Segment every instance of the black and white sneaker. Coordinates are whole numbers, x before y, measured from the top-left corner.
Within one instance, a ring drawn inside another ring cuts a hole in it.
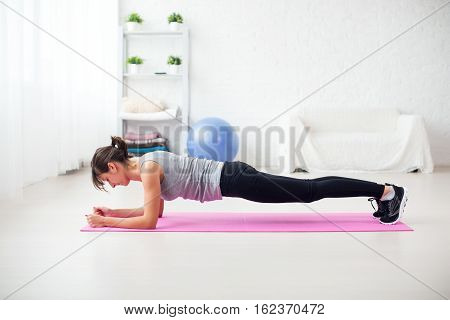
[[[396,223],[401,217],[403,215],[407,200],[408,200],[408,191],[406,187],[400,187],[393,185],[395,193],[394,198],[390,200],[384,201],[386,206],[387,206],[388,212],[386,215],[380,218],[380,223],[385,224],[389,224],[391,225]]]
[[[379,199],[373,197],[368,199],[368,201],[370,201],[372,206],[375,211],[373,214],[373,218],[378,219],[388,214],[388,208],[386,204],[386,201],[382,201]],[[373,206],[373,201],[376,201],[377,205],[377,209],[375,209],[374,204]],[[392,184],[386,183],[384,184],[387,186],[393,186]]]
[[[369,198],[368,201],[371,201],[371,204],[374,210],[376,210],[373,214],[372,213],[374,219],[378,219],[388,214],[388,208],[384,201],[380,201],[380,199],[374,198]],[[373,204],[373,201],[376,201],[377,205],[377,210],[375,207]]]

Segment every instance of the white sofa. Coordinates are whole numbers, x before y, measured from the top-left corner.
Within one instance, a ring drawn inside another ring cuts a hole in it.
[[[357,108],[316,108],[308,107],[284,117],[283,126],[288,136],[281,148],[281,167],[284,173],[290,173],[299,169],[311,172],[409,172],[417,170],[430,174],[433,170],[433,163],[428,139],[422,117],[417,115],[399,114],[396,109],[388,108],[379,109]]]

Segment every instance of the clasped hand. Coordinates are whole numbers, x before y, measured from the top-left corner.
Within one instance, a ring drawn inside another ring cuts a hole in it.
[[[87,219],[87,221],[90,227],[104,227],[105,225],[105,216],[109,216],[111,212],[111,209],[104,207],[93,207],[93,213],[88,215],[85,215]]]

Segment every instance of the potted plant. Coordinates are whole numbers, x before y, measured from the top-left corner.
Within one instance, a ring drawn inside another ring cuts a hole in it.
[[[129,73],[134,74],[140,73],[141,69],[141,65],[143,64],[143,59],[137,56],[132,56],[127,59]]]
[[[180,26],[183,22],[183,19],[181,15],[177,13],[174,12],[168,17],[169,27],[171,31],[179,31],[180,27]]]
[[[141,24],[143,21],[143,19],[137,13],[133,12],[128,16],[126,24],[128,32],[129,31],[135,31],[139,29]]]
[[[179,72],[179,65],[181,65],[182,61],[180,57],[176,56],[169,56],[168,59],[167,63],[169,66],[169,74],[178,74]]]

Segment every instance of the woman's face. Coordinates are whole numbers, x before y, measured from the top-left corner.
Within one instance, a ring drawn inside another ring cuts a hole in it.
[[[99,174],[99,178],[105,182],[108,182],[111,186],[113,188],[118,185],[126,186],[128,185],[130,181],[127,176],[126,176],[124,167],[120,164],[114,162],[110,162],[109,164],[108,162],[109,171],[100,175]]]

